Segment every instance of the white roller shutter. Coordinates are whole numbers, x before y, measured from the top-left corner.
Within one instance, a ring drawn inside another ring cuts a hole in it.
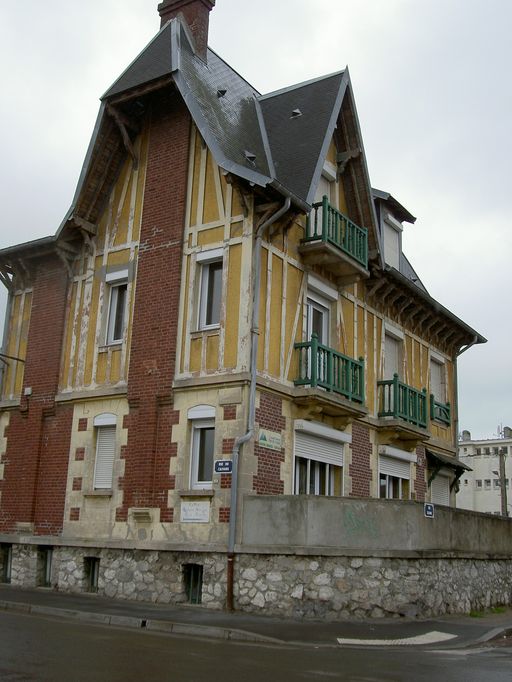
[[[301,431],[295,431],[295,456],[339,466],[343,466],[343,444],[339,442]]]
[[[97,428],[97,440],[96,459],[94,477],[94,489],[112,489],[113,470],[115,451],[116,426],[101,426]]]
[[[432,481],[431,488],[431,501],[436,504],[450,506],[450,481],[448,477],[441,475],[437,475],[435,479]]]
[[[379,455],[379,469],[380,473],[397,477],[409,480],[410,478],[410,463],[406,461],[383,455]]]

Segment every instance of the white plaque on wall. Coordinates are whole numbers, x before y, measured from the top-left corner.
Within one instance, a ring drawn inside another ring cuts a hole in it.
[[[182,501],[181,506],[181,522],[188,523],[208,523],[210,519],[210,501]]]

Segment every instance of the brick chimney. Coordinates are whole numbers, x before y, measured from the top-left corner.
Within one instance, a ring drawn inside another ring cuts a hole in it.
[[[206,55],[208,38],[209,16],[210,11],[215,5],[215,0],[164,0],[158,6],[162,26],[169,20],[181,13],[187,22],[195,41],[197,52],[202,58],[206,60]]]

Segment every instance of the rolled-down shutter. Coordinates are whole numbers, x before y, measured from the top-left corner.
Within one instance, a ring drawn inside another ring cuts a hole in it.
[[[295,431],[295,456],[309,459],[339,466],[343,466],[343,443],[338,442],[312,434],[301,431]]]
[[[96,460],[94,476],[94,489],[108,489],[112,488],[113,471],[115,452],[115,446],[116,426],[101,426],[97,428],[97,439]]]
[[[381,473],[405,479],[410,479],[410,462],[383,455],[379,455],[379,469]]]
[[[450,506],[450,481],[448,477],[439,474],[432,482],[431,487],[431,499],[433,503],[441,505]]]

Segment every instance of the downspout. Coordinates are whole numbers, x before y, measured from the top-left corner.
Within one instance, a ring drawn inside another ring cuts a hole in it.
[[[456,455],[458,455],[458,442],[459,420],[458,384],[458,365],[457,361],[460,356],[478,342],[478,338],[476,335],[473,340],[461,350],[457,351],[454,355],[453,362],[454,360],[454,398],[455,406],[454,431],[453,438]],[[451,488],[458,486],[458,481],[462,473],[462,469],[457,477],[457,474],[452,484]]]
[[[238,508],[238,467],[240,448],[252,438],[254,434],[256,399],[257,359],[259,332],[259,316],[261,269],[261,244],[264,231],[283,216],[290,209],[291,199],[287,197],[282,207],[263,222],[257,229],[254,247],[253,270],[254,274],[253,283],[253,300],[251,324],[251,343],[249,399],[247,419],[247,430],[245,434],[235,440],[232,451],[232,473],[230,511],[228,538],[227,583],[226,608],[231,611],[234,609],[234,567],[237,514]]]

